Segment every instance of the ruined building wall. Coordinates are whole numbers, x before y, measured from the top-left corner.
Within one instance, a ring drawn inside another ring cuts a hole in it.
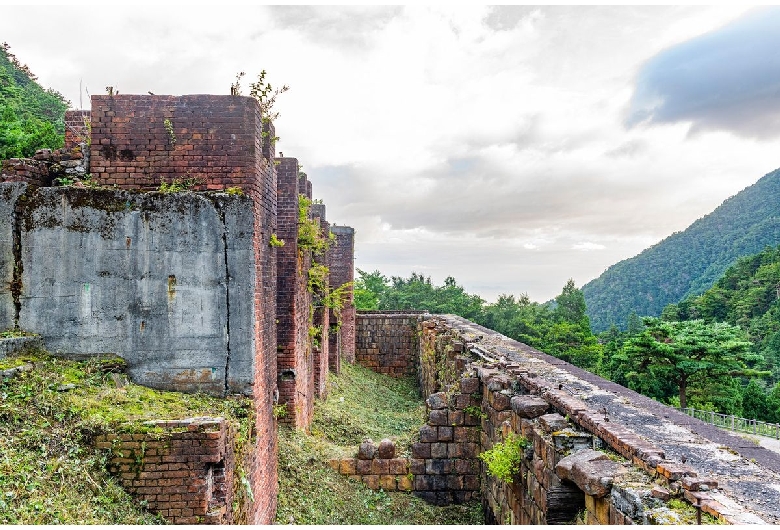
[[[326,386],[329,369],[330,330],[330,312],[321,300],[315,305],[313,325],[319,330],[315,337],[313,346],[314,358],[314,375],[315,397],[325,398],[326,394]],[[330,225],[326,219],[326,208],[324,204],[318,203],[311,206],[312,215],[319,225],[321,236],[328,239],[330,231]],[[314,261],[327,267],[330,262],[330,252],[327,248],[322,254],[314,256]],[[330,288],[328,276],[324,279],[326,290]]]
[[[277,249],[278,286],[277,291],[277,360],[279,402],[287,405],[286,415],[279,419],[298,428],[305,428],[310,424],[313,410],[314,380],[314,364],[309,332],[309,313],[311,306],[311,293],[307,290],[308,272],[311,265],[311,255],[298,245],[299,195],[307,196],[306,181],[299,181],[299,166],[296,158],[279,158],[277,167],[278,185],[277,236],[286,243]]]
[[[124,489],[140,500],[146,501],[150,510],[161,515],[173,524],[245,524],[249,521],[247,494],[236,473],[241,463],[237,458],[246,448],[236,446],[239,442],[234,427],[222,418],[200,418],[194,419],[154,422],[157,432],[136,434],[108,434],[98,436],[95,441],[95,448],[109,452],[109,470],[117,476]]]
[[[207,197],[191,194],[152,196],[124,191],[53,188],[30,189],[24,184],[0,184],[13,200],[7,206],[13,234],[2,243],[18,243],[17,249],[5,247],[3,254],[12,256],[16,276],[1,290],[5,322],[40,334],[49,350],[64,355],[114,353],[126,358],[132,379],[155,388],[208,392],[217,395],[253,392],[253,312],[251,296],[245,291],[254,284],[252,211],[249,199],[235,196]]]
[[[374,371],[395,377],[406,375],[417,375],[420,357],[419,352],[419,326],[422,320],[422,314],[398,313],[377,311],[373,312],[361,311],[356,313],[355,326],[355,359],[357,363]]]
[[[354,228],[332,224],[330,228],[335,237],[335,243],[330,250],[331,255],[330,276],[330,285],[335,288],[354,281]],[[346,302],[341,312],[341,326],[336,335],[336,347],[332,349],[330,364],[332,370],[337,371],[340,360],[355,363],[355,321],[356,315],[353,290],[349,288]],[[336,322],[335,314],[331,314],[330,320],[331,324]]]
[[[257,175],[258,160],[263,154],[258,150],[260,119],[258,106],[254,98],[239,96],[191,95],[177,96],[125,95],[93,95],[92,99],[91,122],[92,143],[91,148],[92,175],[102,184],[121,188],[151,190],[176,178],[185,179],[193,178],[199,181],[198,189],[224,189],[228,187],[250,185]]]
[[[428,413],[406,462],[412,482],[410,486],[392,471],[403,468],[403,461],[387,461],[360,448],[357,457],[331,462],[331,466],[374,489],[396,483],[396,489],[407,489],[431,503],[450,504],[481,497],[488,524],[550,524],[573,523],[577,518],[589,524],[681,524],[680,500],[689,514],[698,510],[728,524],[780,522],[777,487],[780,483],[776,455],[747,446],[738,439],[630,391],[461,318],[445,314],[422,322],[420,342],[420,376]],[[518,457],[517,470],[504,479],[493,476],[479,456],[506,446],[512,439],[521,440],[521,447],[504,453],[504,458]],[[734,465],[749,467],[768,484],[757,499],[757,489],[751,480],[733,480]]]

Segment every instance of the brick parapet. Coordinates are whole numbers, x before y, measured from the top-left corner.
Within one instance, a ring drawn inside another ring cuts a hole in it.
[[[253,98],[237,96],[195,95],[174,96],[142,95],[96,95],[92,97],[91,120],[91,172],[100,184],[130,189],[150,190],[177,179],[195,179],[197,190],[217,190],[237,186],[247,191],[257,177],[258,160],[271,158],[264,152],[270,150],[263,142],[262,126],[258,104]]]

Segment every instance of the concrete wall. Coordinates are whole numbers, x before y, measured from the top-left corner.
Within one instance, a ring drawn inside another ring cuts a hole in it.
[[[112,353],[125,357],[132,380],[150,387],[214,393],[253,393],[254,353],[252,287],[254,283],[252,202],[246,197],[225,195],[209,197],[192,193],[178,194],[143,194],[124,191],[59,188],[26,189],[24,184],[0,184],[3,197],[23,197],[21,210],[9,216],[11,227],[18,226],[21,289],[17,307],[12,290],[3,287],[0,310],[7,328],[14,318],[20,328],[38,332],[49,350],[62,355]],[[3,256],[14,256],[7,233],[0,250]],[[12,208],[13,200],[1,203],[7,211]],[[5,269],[17,260],[3,261]]]

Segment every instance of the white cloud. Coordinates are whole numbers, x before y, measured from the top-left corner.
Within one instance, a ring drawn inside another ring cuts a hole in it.
[[[111,84],[124,93],[226,93],[237,71],[246,71],[249,79],[265,68],[272,83],[292,86],[278,101],[280,150],[299,159],[313,184],[315,197],[325,199],[329,220],[357,228],[356,266],[404,277],[415,269],[440,282],[450,275],[488,300],[502,293],[527,293],[535,300],[553,299],[570,276],[580,286],[612,264],[683,228],[777,166],[775,143],[728,132],[691,131],[690,122],[662,123],[625,130],[624,119],[629,114],[637,74],[653,55],[736,20],[746,9],[738,6],[608,7],[442,6],[431,7],[250,7],[237,10],[198,6],[124,12],[119,8],[84,11],[78,20],[86,38],[74,38],[73,25],[62,25],[72,8],[4,6],[4,39],[41,80],[77,102],[80,79],[94,94]],[[36,20],[32,34],[25,20]]]

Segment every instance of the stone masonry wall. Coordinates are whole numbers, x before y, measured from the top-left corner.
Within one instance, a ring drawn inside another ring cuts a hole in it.
[[[222,418],[196,418],[182,420],[153,422],[151,432],[101,435],[95,439],[95,448],[110,451],[109,470],[117,476],[125,489],[140,500],[147,501],[149,510],[161,515],[173,524],[247,524],[248,516],[244,488],[236,475],[237,464],[236,457],[237,441],[235,428]]]
[[[778,496],[773,488],[764,488],[757,503],[753,483],[733,479],[734,466],[717,462],[737,461],[743,444],[725,434],[709,434],[730,443],[734,449],[688,438],[699,436],[685,430],[692,420],[682,415],[678,426],[667,422],[676,412],[632,392],[456,316],[435,316],[423,322],[420,340],[420,378],[428,409],[428,418],[412,448],[408,466],[414,494],[436,504],[458,503],[476,497],[482,498],[487,524],[563,524],[578,521],[590,524],[680,524],[683,516],[679,504],[668,504],[670,498],[689,503],[688,514],[697,509],[725,523],[745,524],[779,520],[767,499]],[[331,465],[376,489],[395,480],[400,485],[400,476],[376,474],[383,469],[381,463],[361,463],[362,444],[357,459],[344,459]],[[506,481],[493,476],[479,457],[490,451],[504,451],[504,458],[517,457],[517,470]],[[765,467],[759,471],[763,480],[780,485],[780,475]],[[633,396],[631,401],[614,400],[603,388]],[[668,450],[677,451],[683,446],[689,460],[670,458]],[[662,409],[663,418],[646,414],[641,405]],[[505,452],[512,439],[520,442],[520,452]],[[692,455],[696,455],[697,468],[691,464]],[[756,460],[741,465],[756,466]],[[646,436],[635,433],[641,428]]]
[[[423,316],[412,314],[391,314],[379,312],[358,312],[355,321],[355,359],[357,363],[376,372],[396,377],[407,375],[417,375],[419,363],[418,329]]]

